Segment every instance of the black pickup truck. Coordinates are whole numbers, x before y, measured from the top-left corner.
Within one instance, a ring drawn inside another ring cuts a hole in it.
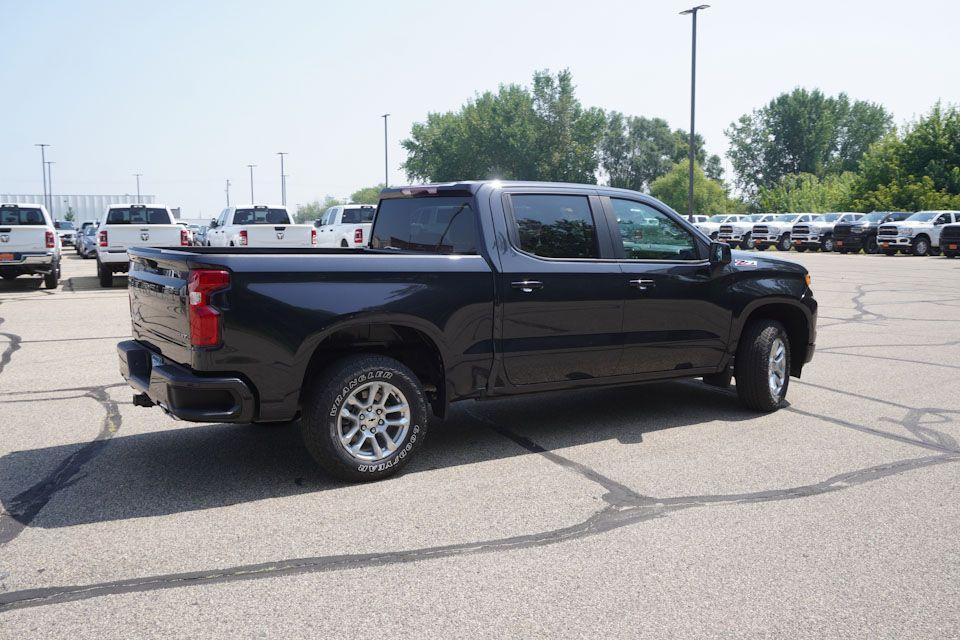
[[[726,387],[735,376],[738,396],[750,410],[773,411],[782,405],[791,375],[798,376],[814,352],[817,308],[806,269],[796,263],[732,252],[726,244],[713,242],[660,201],[632,191],[586,185],[484,181],[384,189],[367,247],[355,249],[132,248],[129,292],[133,339],[118,344],[121,374],[137,392],[135,405],[156,406],[183,420],[206,422],[271,422],[298,419],[306,446],[325,471],[347,480],[376,479],[396,472],[421,446],[433,417],[442,419],[450,402],[544,391],[700,377],[710,384]]]

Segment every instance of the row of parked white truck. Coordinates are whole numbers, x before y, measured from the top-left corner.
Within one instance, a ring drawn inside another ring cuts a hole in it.
[[[870,254],[881,253],[888,255],[902,253],[920,256],[942,254],[952,259],[960,253],[960,211],[920,211],[916,212],[884,212],[860,213],[855,212],[768,214],[723,214],[711,216],[697,216],[695,222],[698,228],[713,239],[746,249],[767,250],[770,246],[786,252],[792,248],[800,252],[809,250],[847,253],[863,251]]]

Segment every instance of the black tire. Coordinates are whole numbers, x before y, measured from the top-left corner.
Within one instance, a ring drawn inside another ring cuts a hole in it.
[[[949,252],[945,251],[944,256],[949,259],[954,259],[958,254],[953,252]]]
[[[929,254],[929,255],[934,256],[940,256],[941,254],[941,249],[937,247],[931,247]]]
[[[897,250],[895,249],[884,249],[880,251],[885,255],[888,256],[895,256],[897,252]]]
[[[55,266],[50,273],[44,275],[43,280],[45,288],[51,290],[56,289],[59,283],[59,266],[55,264]]]
[[[871,255],[876,255],[879,251],[879,245],[875,237],[871,237],[866,240],[866,243],[864,249],[865,253]]]
[[[760,251],[764,251],[768,249],[770,245],[760,244],[762,245],[757,245],[755,246],[756,250]]]
[[[808,247],[801,245],[795,246],[795,250],[800,253],[806,252],[808,249]]]
[[[821,246],[823,251],[828,253],[833,251],[835,247],[835,242],[831,236],[825,236],[821,241]]]
[[[789,386],[790,356],[790,345],[788,336],[782,324],[772,320],[762,319],[749,323],[741,336],[738,346],[735,365],[736,387],[739,399],[747,407],[758,412],[773,412],[781,407]],[[779,392],[775,395],[769,383],[769,378],[772,371],[770,361],[771,351],[778,339],[783,344],[784,374]]]
[[[791,238],[790,234],[786,233],[778,240],[777,246],[778,251],[789,251],[791,247]]]
[[[919,257],[927,256],[930,252],[930,247],[931,247],[929,239],[925,236],[920,235],[914,240],[911,247],[911,254]]]
[[[752,232],[749,232],[743,236],[739,246],[743,250],[747,250],[751,248],[752,244]]]
[[[302,438],[307,449],[319,466],[330,475],[348,481],[371,481],[386,478],[398,472],[415,454],[421,447],[427,434],[430,413],[427,408],[427,401],[422,385],[410,369],[392,358],[370,354],[360,354],[343,358],[305,382],[303,410],[300,422]],[[366,462],[348,453],[340,441],[338,419],[352,389],[372,381],[384,381],[396,387],[405,397],[410,413],[407,433],[394,452],[374,462]]]
[[[718,237],[718,232],[714,232],[710,234],[710,236],[711,240],[716,241]]]
[[[98,259],[97,266],[97,273],[99,280],[100,287],[105,288],[110,288],[113,284],[113,274],[111,270],[103,266],[103,265]]]
[[[11,281],[17,278],[19,274],[13,273],[7,273],[3,274],[0,274],[0,277],[5,280]]]
[[[838,249],[838,252],[843,255],[845,255],[849,253],[849,250],[847,249]]]
[[[346,240],[342,240],[341,243],[341,248],[349,248],[349,246]]]

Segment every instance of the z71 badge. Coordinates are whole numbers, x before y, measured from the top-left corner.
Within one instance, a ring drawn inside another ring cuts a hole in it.
[[[757,266],[758,262],[755,260],[741,259],[737,259],[734,263],[736,267],[753,266]]]

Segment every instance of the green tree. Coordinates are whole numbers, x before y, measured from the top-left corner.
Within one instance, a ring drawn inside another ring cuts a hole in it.
[[[789,174],[808,173],[822,178],[826,175],[855,169],[866,150],[892,128],[892,118],[881,105],[862,101],[851,102],[847,95],[842,93],[835,97],[825,96],[821,91],[798,88],[791,92],[782,94],[763,107],[743,116],[725,130],[730,142],[728,156],[736,174],[736,185],[751,198],[763,187],[774,189],[782,177]]]
[[[860,163],[858,177],[853,187],[852,205],[860,210],[893,210],[960,209],[960,107],[945,107],[937,102],[930,112],[905,128],[902,137],[892,133],[870,147]]]
[[[728,196],[723,184],[716,180],[707,177],[698,163],[694,163],[694,213],[707,215],[733,211],[736,205]],[[686,214],[689,179],[689,162],[685,160],[675,164],[670,171],[653,181],[649,188],[651,194],[677,211]]]
[[[380,192],[385,188],[385,184],[381,183],[374,186],[360,188],[352,193],[350,197],[350,202],[358,204],[378,204]]]
[[[761,187],[757,200],[759,210],[765,212],[820,212],[841,211],[849,208],[852,188],[857,176],[851,172],[826,176],[822,180],[813,174],[803,173],[783,176],[775,187]]]
[[[294,218],[296,223],[301,224],[310,223],[320,218],[328,208],[346,203],[346,201],[327,195],[322,201],[318,200],[299,206]]]

